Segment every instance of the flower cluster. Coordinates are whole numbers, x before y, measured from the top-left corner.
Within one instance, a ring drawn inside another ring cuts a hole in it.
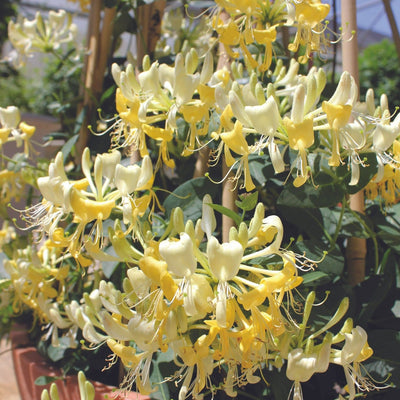
[[[8,30],[8,38],[16,51],[9,56],[17,66],[24,65],[27,57],[31,56],[36,52],[51,52],[58,49],[63,44],[74,43],[77,31],[77,26],[72,23],[71,15],[64,10],[60,10],[57,12],[49,10],[48,19],[44,20],[39,12],[37,12],[34,19],[30,20],[26,18],[18,22],[9,21]]]
[[[313,52],[321,53],[330,44],[325,37],[326,27],[323,23],[329,12],[330,8],[329,4],[323,4],[318,0],[305,0],[301,1],[291,0],[282,0],[271,2],[255,1],[216,1],[218,8],[217,15],[214,19],[213,26],[229,54],[234,59],[240,57],[239,48],[249,69],[258,68],[261,73],[269,70],[273,57],[273,46],[277,39],[277,28],[284,26],[289,26],[296,29],[296,34],[293,41],[288,48],[291,52],[297,52],[300,46],[304,46],[306,52],[299,57],[299,63],[306,63]],[[264,55],[256,54],[255,58],[249,49],[250,45],[259,45],[265,48]],[[263,62],[258,62],[260,57]]]
[[[151,201],[151,194],[138,194],[151,188],[153,180],[153,167],[149,157],[144,157],[140,165],[125,166],[121,164],[121,153],[117,151],[96,155],[92,175],[90,153],[87,147],[82,154],[82,170],[85,177],[76,181],[68,179],[64,170],[62,152],[58,153],[54,161],[50,163],[48,175],[38,178],[37,184],[43,197],[42,202],[34,206],[26,212],[26,216],[31,226],[40,228],[40,232],[45,233],[56,246],[65,247],[74,258],[82,261],[81,249],[86,245],[94,252],[102,247],[103,231],[103,222],[109,219],[112,212],[119,213],[125,224],[129,226],[128,231],[136,233],[137,229],[136,223],[137,217],[145,213]],[[59,222],[67,221],[71,223],[70,234],[60,227]],[[90,232],[85,228],[90,224]]]
[[[326,75],[322,68],[311,67],[307,73],[299,73],[311,54],[327,45],[325,20],[330,8],[318,0],[235,1],[218,0],[207,22],[234,61],[227,67],[215,69],[213,49],[200,52],[183,46],[171,65],[144,58],[141,73],[132,64],[111,66],[111,73],[116,84],[116,115],[100,124],[111,137],[111,150],[93,155],[89,147],[83,150],[80,164],[72,171],[66,169],[66,153],[59,152],[35,182],[42,200],[23,212],[34,239],[23,249],[19,248],[4,265],[9,277],[0,282],[3,288],[0,309],[9,299],[16,314],[28,307],[44,327],[45,336],[57,347],[60,336],[68,337],[70,347],[77,347],[82,336],[88,348],[107,344],[110,352],[109,366],[120,360],[127,371],[122,387],[148,394],[155,390],[150,377],[151,362],[159,352],[173,352],[175,371],[167,378],[180,386],[178,399],[201,398],[206,390],[222,389],[233,398],[239,387],[260,381],[263,368],[285,368],[295,400],[301,399],[301,384],[335,364],[343,367],[350,399],[354,399],[357,389],[370,391],[375,386],[360,372],[360,363],[372,356],[365,329],[344,318],[350,301],[344,297],[333,316],[318,326],[311,321],[312,310],[316,308],[316,293],[309,290],[305,302],[300,291],[304,273],[315,268],[318,262],[285,248],[283,220],[262,203],[244,209],[241,217],[213,202],[208,190],[196,195],[202,212],[191,219],[176,205],[164,214],[153,186],[166,167],[179,172],[176,164],[208,147],[210,172],[221,161],[229,168],[228,176],[246,193],[258,189],[250,165],[256,156],[278,176],[283,186],[290,179],[296,189],[312,181],[321,168],[334,178],[342,165],[347,165],[348,193],[361,182],[361,168],[368,166],[367,157],[376,166],[374,179],[366,188],[371,198],[379,195],[393,205],[399,193],[400,116],[391,116],[386,95],[376,104],[372,88],[361,102],[352,75],[344,71],[332,95],[325,97]],[[22,60],[35,51],[51,52],[74,39],[76,28],[65,11],[50,12],[47,22],[40,16],[9,25],[9,38]],[[16,107],[0,108],[0,145],[14,141],[28,157],[29,140],[36,129],[22,122]],[[295,28],[295,37],[288,50],[296,52],[302,47],[305,53],[285,67],[281,59],[272,64],[277,33],[283,25]],[[5,202],[18,197],[17,171],[0,171],[1,200]],[[237,217],[227,239],[222,241],[214,209]],[[120,281],[109,279],[102,266],[109,262],[117,264]],[[0,246],[16,237],[6,224],[0,232]],[[335,234],[325,233],[334,249],[345,211],[343,207]],[[139,157],[127,158],[125,150],[135,151]],[[304,241],[300,233],[294,240]]]
[[[216,224],[211,197],[206,195],[203,201],[203,217],[195,222],[189,220],[184,223],[182,210],[174,209],[169,229],[157,241],[145,231],[139,240],[140,246],[131,243],[118,222],[107,233],[116,256],[111,256],[89,242],[85,242],[89,254],[96,260],[116,259],[128,265],[121,291],[111,283],[101,279],[96,289],[85,295],[80,304],[74,300],[59,307],[60,296],[65,294],[65,278],[69,266],[57,267],[60,248],[51,240],[39,251],[40,259],[32,259],[33,252],[21,253],[21,257],[5,264],[16,289],[14,304],[27,303],[44,321],[49,322],[48,334],[56,346],[60,329],[75,344],[78,327],[87,342],[93,347],[106,342],[113,355],[109,360],[110,365],[120,359],[128,370],[123,388],[131,388],[134,383],[141,393],[151,393],[153,388],[149,378],[149,368],[154,354],[172,349],[176,358],[177,372],[169,378],[182,382],[179,397],[183,399],[190,395],[197,399],[204,389],[215,389],[212,377],[214,369],[224,368],[226,375],[220,387],[230,396],[236,396],[235,388],[260,381],[259,370],[268,365],[280,367],[287,361],[287,377],[294,382],[295,399],[301,391],[300,383],[308,381],[314,373],[326,371],[330,362],[343,365],[352,397],[355,393],[354,384],[367,391],[373,387],[359,372],[359,363],[371,355],[365,332],[361,327],[353,327],[351,320],[347,320],[338,334],[333,336],[328,330],[342,319],[348,308],[348,300],[344,299],[335,314],[325,326],[313,333],[306,328],[315,297],[312,291],[305,302],[302,323],[295,320],[301,306],[291,292],[303,282],[297,271],[313,268],[314,262],[282,248],[283,227],[280,219],[276,215],[264,216],[264,206],[259,203],[248,226],[244,223],[231,230],[229,241],[221,244],[214,234]],[[25,268],[31,268],[31,273],[27,274]]]
[[[251,154],[262,155],[266,148],[276,173],[284,172],[286,168],[282,153],[287,149],[297,155],[290,169],[297,171],[293,183],[296,187],[303,185],[312,174],[308,159],[310,154],[321,154],[326,156],[329,166],[335,168],[346,163],[351,171],[350,185],[358,185],[361,166],[365,166],[362,155],[375,153],[378,170],[377,182],[383,177],[384,164],[398,165],[389,151],[400,132],[400,116],[392,121],[386,100],[376,108],[372,89],[368,93],[364,102],[358,102],[358,90],[353,78],[348,72],[343,73],[335,91],[329,100],[319,101],[326,84],[325,72],[321,69],[311,68],[307,75],[298,74],[299,64],[293,61],[288,70],[279,62],[267,87],[255,74],[251,75],[246,83],[241,83],[245,78],[238,65],[232,64],[232,76],[224,69],[213,72],[210,53],[206,55],[200,70],[195,73],[198,63],[198,55],[193,51],[186,56],[186,60],[178,53],[174,67],[155,62],[136,78],[131,64],[123,71],[114,63],[113,75],[118,87],[116,97],[118,119],[110,128],[113,134],[115,145],[128,145],[140,150],[142,156],[148,153],[146,142],[148,137],[159,143],[159,160],[173,169],[174,161],[169,158],[168,143],[178,138],[178,121],[182,119],[190,126],[183,155],[188,156],[211,140],[218,144],[214,156],[215,163],[223,153],[227,164],[231,168],[236,167],[236,181],[244,173],[244,186],[247,192],[253,190],[255,186],[250,175],[248,161]],[[211,117],[218,118],[220,122],[218,131],[210,131],[209,122]]]

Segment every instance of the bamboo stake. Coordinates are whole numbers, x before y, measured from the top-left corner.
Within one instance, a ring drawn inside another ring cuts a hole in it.
[[[238,197],[237,185],[233,181],[233,174],[231,170],[229,173],[229,169],[225,161],[225,157],[222,157],[222,176],[225,178],[222,184],[222,206],[234,211],[238,211],[235,202]],[[217,70],[221,69],[226,68],[230,69],[230,65],[231,61],[225,48],[223,44],[219,42],[219,56],[217,66]],[[229,217],[225,215],[222,215],[222,241],[226,243],[229,239],[229,232],[231,227],[235,226],[234,221]],[[225,22],[229,19],[229,15],[224,10],[220,15],[221,19]]]
[[[91,94],[94,80],[96,64],[99,50],[98,46],[100,31],[101,12],[102,0],[93,0],[91,4],[89,16],[88,37],[88,56],[86,57],[84,71],[84,87],[82,108],[87,108],[86,115],[81,127],[78,140],[76,144],[76,159],[79,160],[84,149],[87,146],[89,138],[89,131],[87,126],[89,121],[88,116],[90,115],[91,101]]]
[[[390,2],[390,0],[382,0],[384,4],[385,10],[388,18],[392,33],[392,36],[396,49],[399,60],[400,60],[400,36],[392,10]]]
[[[135,16],[137,24],[136,43],[136,59],[137,63],[136,68],[136,74],[139,74],[144,56],[147,54],[151,56],[154,51],[161,34],[161,24],[166,4],[166,0],[157,0],[149,4],[141,4],[135,11]],[[141,158],[139,150],[132,146],[129,150],[131,165],[139,162]]]
[[[203,177],[208,170],[208,163],[211,151],[209,147],[205,147],[201,148],[197,153],[198,153],[198,157],[195,164],[195,170],[194,168],[193,178],[202,177]]]
[[[106,70],[108,61],[110,57],[111,47],[113,36],[114,22],[117,10],[117,7],[109,8],[106,7],[104,10],[104,15],[102,23],[102,28],[100,34],[98,61],[95,71],[95,79],[93,83],[93,91],[96,97],[102,92],[103,88],[105,70]]]
[[[353,77],[359,87],[358,53],[356,11],[356,0],[341,0],[342,25],[348,24],[346,29],[355,32],[351,40],[345,37],[342,41],[342,62],[343,70],[348,71]],[[348,277],[348,281],[353,287],[365,279],[365,261],[367,252],[365,239],[352,237],[348,239],[346,250],[346,254]],[[361,191],[349,197],[350,208],[360,213],[365,213],[364,204],[364,193]]]
[[[139,67],[142,62],[144,55],[148,54],[151,56],[154,51],[161,34],[161,24],[166,4],[166,0],[157,0],[149,4],[140,5],[135,12],[137,24],[136,44],[137,48],[137,63]]]

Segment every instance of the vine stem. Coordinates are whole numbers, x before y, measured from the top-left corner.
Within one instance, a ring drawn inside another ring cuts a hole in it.
[[[379,249],[378,245],[377,236],[375,232],[369,227],[356,211],[349,206],[346,199],[344,201],[346,205],[351,213],[363,227],[373,242],[374,247],[375,259],[375,266],[374,270],[376,274],[379,268]],[[358,239],[366,241],[364,240],[366,239],[361,239],[359,238]]]

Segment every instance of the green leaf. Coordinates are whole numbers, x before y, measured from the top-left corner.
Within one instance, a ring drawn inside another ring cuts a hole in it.
[[[270,385],[274,400],[287,400],[289,397],[291,389],[293,385],[293,382],[289,380],[286,376],[286,368],[282,368],[281,370],[273,369],[264,374],[267,381]]]
[[[185,219],[190,219],[194,221],[201,218],[203,198],[205,194],[210,194],[212,198],[218,194],[220,186],[214,184],[207,178],[201,177],[192,179],[182,184],[167,197],[163,204],[165,208],[167,216],[170,216],[172,209],[179,207],[182,209]]]
[[[303,208],[299,209],[294,207],[290,207],[283,205],[279,205],[278,208],[280,214],[284,215],[285,219],[286,220],[297,227],[300,233],[305,233],[309,237],[321,241],[325,235],[324,228],[324,222],[322,216],[321,210],[317,208]]]
[[[358,325],[365,326],[370,322],[375,312],[381,304],[386,301],[393,287],[396,283],[396,258],[390,254],[386,254],[384,272],[382,275],[374,275],[367,277],[367,279],[363,281],[357,289],[358,298],[362,308],[355,321]],[[392,300],[391,305],[395,302]],[[390,311],[390,306],[387,307]]]
[[[368,332],[368,342],[370,346],[374,351],[373,357],[363,362],[363,364],[374,378],[380,381],[387,379],[390,372],[390,377],[386,383],[392,382],[394,384],[398,387],[400,387],[400,332],[394,330],[379,329]]]
[[[64,163],[72,151],[72,150],[79,137],[78,133],[77,135],[72,136],[64,145],[61,150],[63,157]]]
[[[160,352],[155,354],[152,361],[152,371],[150,377],[151,382],[157,385],[158,390],[150,394],[150,399],[163,400],[170,400],[173,395],[174,387],[169,385],[165,379],[173,374],[177,368],[173,363],[174,356],[174,352],[170,348],[164,353]],[[178,396],[174,396],[175,399]]]
[[[346,164],[338,167],[336,171],[338,175],[344,177],[344,182],[346,186],[346,192],[350,194],[355,194],[361,190],[370,182],[373,177],[377,172],[377,159],[375,153],[365,153],[360,155],[360,157],[363,162],[364,166],[360,165],[360,176],[357,185],[350,186],[349,183],[351,179],[351,172],[350,167]]]
[[[38,386],[44,386],[52,383],[63,378],[55,376],[39,376],[39,377],[35,379],[34,384]]]
[[[302,276],[303,278],[303,284],[307,286],[308,285],[312,284],[312,286],[319,285],[321,285],[329,282],[331,279],[328,274],[325,273],[321,271],[314,271],[306,273]]]
[[[351,212],[347,208],[344,213],[341,227],[340,231],[340,235],[343,236],[348,237],[369,238],[370,236],[365,229],[365,225],[371,227],[371,222],[368,217],[363,214],[359,213],[355,211]],[[357,217],[353,214],[353,213],[357,213]],[[362,224],[360,220],[362,220],[364,224]]]
[[[323,254],[327,249],[323,243],[317,243],[311,240],[307,240],[298,242],[293,246],[290,249],[300,254],[304,254],[308,258],[313,260],[318,261],[322,259],[322,261],[318,262],[316,266],[317,270],[325,273],[331,275],[331,278],[333,278],[341,275],[343,271],[345,261],[342,253],[337,246],[332,250],[323,258]]]
[[[103,93],[100,99],[100,104],[102,104],[115,93],[116,86],[114,85],[112,85]]]
[[[258,201],[258,192],[256,192],[246,195],[240,195],[240,200],[236,200],[235,203],[236,204],[238,208],[242,209],[244,211],[249,211],[253,210],[256,206]]]
[[[315,187],[310,184],[305,184],[302,186],[297,188],[292,185],[286,184],[278,199],[277,204],[280,206],[284,206],[300,208],[314,208],[329,207],[337,205],[342,200],[344,195],[344,191],[343,187],[337,184],[322,185]]]
[[[400,223],[400,202],[387,210],[385,214],[382,213],[381,209],[377,206],[369,210],[369,216],[373,223],[376,227],[377,234],[380,239],[388,246],[397,253],[400,254],[400,243],[399,239]]]
[[[275,172],[269,157],[265,156],[251,155],[248,157],[249,163],[249,167],[251,176],[255,184],[259,186],[263,186],[269,179],[275,177]]]
[[[221,213],[222,214],[227,216],[233,220],[238,227],[242,221],[241,217],[235,212],[223,206],[217,204],[213,204],[209,203],[208,205],[215,210]]]
[[[117,16],[114,25],[114,32],[113,30],[114,37],[118,37],[120,36],[125,32],[135,34],[137,30],[137,26],[136,21],[129,13],[129,12],[122,10]]]
[[[12,281],[13,280],[5,278],[7,279],[0,279],[0,291],[1,291],[7,288],[12,284]],[[0,272],[2,272],[1,269],[0,267]]]

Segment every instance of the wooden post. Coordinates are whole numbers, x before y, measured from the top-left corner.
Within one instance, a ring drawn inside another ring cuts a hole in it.
[[[341,0],[342,25],[345,31],[353,32],[353,38],[349,40],[348,33],[342,40],[342,62],[343,70],[349,72],[353,77],[359,87],[358,52],[356,10],[356,0]],[[349,283],[354,286],[363,281],[365,277],[365,260],[367,251],[366,246],[366,239],[352,237],[348,239],[346,250],[346,254],[348,277]],[[349,197],[350,208],[355,211],[360,213],[364,213],[364,193],[361,191]]]

